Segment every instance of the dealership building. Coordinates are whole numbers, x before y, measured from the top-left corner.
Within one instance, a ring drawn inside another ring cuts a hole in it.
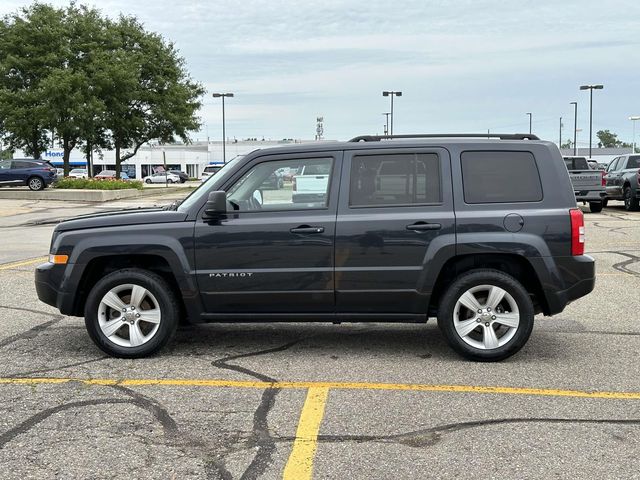
[[[206,165],[223,163],[223,145],[222,141],[214,142],[199,141],[188,144],[172,144],[162,145],[146,144],[139,149],[136,155],[122,163],[122,171],[127,173],[128,177],[140,179],[156,171],[166,163],[168,169],[180,170],[195,178],[199,177]],[[243,155],[260,148],[295,143],[307,143],[315,140],[296,140],[290,139],[277,141],[275,140],[246,140],[228,141],[225,145],[227,162],[238,155]],[[94,174],[104,170],[115,170],[115,150],[105,150],[99,153],[95,152],[93,156]],[[42,158],[51,162],[54,166],[62,167],[63,150],[59,148],[51,148],[42,153]],[[70,163],[73,168],[86,168],[86,155],[79,149],[73,149],[70,156]],[[25,154],[19,150],[12,156],[16,158],[26,158]],[[123,149],[120,156],[125,155],[129,150]]]

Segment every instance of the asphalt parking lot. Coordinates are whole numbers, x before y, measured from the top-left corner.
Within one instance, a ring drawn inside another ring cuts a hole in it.
[[[33,268],[47,254],[51,230],[59,219],[102,209],[135,205],[133,200],[97,205],[3,200],[0,221],[4,247],[0,252],[0,478],[288,479],[455,478],[640,478],[640,212],[626,213],[618,201],[598,214],[586,214],[587,252],[597,259],[597,289],[553,318],[539,317],[529,342],[519,354],[499,364],[480,364],[462,360],[449,349],[432,319],[427,325],[365,324],[216,324],[181,328],[171,345],[155,357],[141,360],[119,360],[104,356],[89,340],[82,319],[65,317],[38,301],[33,284]],[[170,196],[135,200],[135,204],[172,201]]]

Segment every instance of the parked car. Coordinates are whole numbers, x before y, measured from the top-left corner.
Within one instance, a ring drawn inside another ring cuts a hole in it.
[[[209,177],[214,175],[224,167],[224,164],[218,164],[214,165],[206,165],[199,179],[203,182],[209,179]]]
[[[0,186],[28,186],[30,190],[38,191],[47,187],[57,179],[57,169],[49,162],[41,160],[27,159],[0,160]]]
[[[270,174],[268,178],[263,182],[261,187],[264,189],[279,189],[283,188],[284,184],[284,173],[280,170],[276,170]]]
[[[70,171],[68,176],[71,178],[79,178],[84,179],[88,178],[88,170],[84,168],[75,168]],[[115,176],[115,171],[114,174]]]
[[[169,183],[171,184],[180,182],[180,176],[170,173],[161,172],[159,173],[155,173],[149,176],[143,178],[143,180],[146,184],[159,183]]]
[[[63,221],[54,228],[49,262],[36,268],[35,283],[39,299],[66,315],[84,316],[89,335],[98,347],[112,356],[135,358],[155,353],[169,341],[180,322],[289,321],[366,322],[424,322],[435,316],[445,339],[460,354],[473,360],[494,361],[510,357],[524,346],[532,332],[535,314],[554,315],[595,287],[595,261],[585,253],[584,213],[577,207],[569,176],[555,143],[538,140],[534,135],[480,135],[425,135],[408,138],[365,136],[346,142],[299,144],[257,150],[226,167],[181,202],[163,207],[104,213]],[[293,203],[290,195],[262,197],[261,184],[275,171],[286,166],[308,172],[307,165],[325,178],[323,194],[306,203]]]
[[[605,205],[610,200],[620,200],[624,201],[625,210],[632,211],[640,210],[640,155],[636,155],[628,154],[615,158],[609,165],[605,173],[606,191]]]
[[[180,183],[185,183],[189,178],[189,177],[186,173],[179,170],[171,170],[168,172],[178,176],[180,180],[179,179]]]
[[[319,201],[323,202],[327,194],[327,187],[331,166],[325,163],[310,163],[303,166],[299,169],[299,174],[292,176],[292,183],[293,195],[292,199],[294,203],[298,203],[315,202]]]
[[[56,173],[57,177],[64,177],[64,169],[62,168],[56,168]]]
[[[569,173],[576,200],[584,204],[589,203],[590,211],[593,213],[601,212],[604,205],[604,199],[606,195],[604,176],[605,172],[601,170],[593,170],[585,157],[571,157],[567,156],[563,159]]]
[[[101,172],[94,176],[94,178],[99,179],[116,179],[116,171],[114,170],[102,170]],[[125,181],[129,181],[130,177],[125,172],[121,172],[120,175],[120,179]]]

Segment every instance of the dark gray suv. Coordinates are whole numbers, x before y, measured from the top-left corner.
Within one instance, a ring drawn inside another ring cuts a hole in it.
[[[300,144],[257,150],[226,165],[219,173],[181,202],[167,207],[95,214],[59,223],[52,237],[50,262],[36,268],[38,298],[68,315],[83,316],[90,336],[103,351],[118,357],[141,357],[157,351],[170,339],[180,321],[197,322],[247,321],[422,322],[434,316],[449,345],[468,359],[490,361],[504,359],[520,350],[531,334],[535,314],[554,315],[595,287],[594,259],[584,254],[584,225],[563,159],[556,146],[530,135],[504,135],[425,135],[385,137],[359,137],[347,142]],[[306,176],[297,183],[295,175],[278,189],[269,181],[274,171],[306,171],[329,172]],[[315,193],[301,197],[294,188]]]

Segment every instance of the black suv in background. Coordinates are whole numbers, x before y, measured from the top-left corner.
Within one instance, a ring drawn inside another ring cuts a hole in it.
[[[423,322],[435,316],[447,342],[460,354],[471,359],[488,361],[504,359],[520,350],[531,334],[535,314],[554,315],[593,289],[595,278],[594,259],[584,254],[584,214],[577,208],[567,170],[557,146],[531,135],[427,135],[355,138],[347,142],[300,144],[258,150],[234,160],[183,201],[166,207],[94,214],[62,222],[54,229],[49,262],[37,267],[35,280],[39,298],[67,315],[84,316],[89,335],[103,351],[118,357],[141,357],[157,351],[171,339],[179,321],[200,322],[244,321]],[[275,170],[329,172],[313,178],[314,197],[295,197],[290,182],[276,191],[270,179]]]
[[[57,179],[57,170],[51,163],[42,160],[26,159],[0,160],[0,186],[27,186],[32,190],[41,190],[47,187]]]

